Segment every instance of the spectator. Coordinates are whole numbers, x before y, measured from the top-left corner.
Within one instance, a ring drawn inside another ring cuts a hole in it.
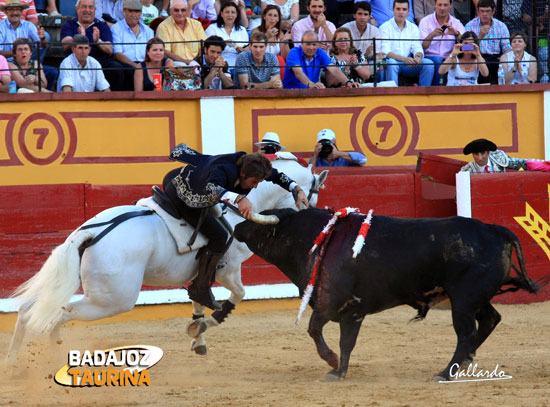
[[[189,17],[196,19],[200,21],[213,21],[217,19],[217,11],[215,6],[216,0],[190,0],[188,5],[189,7],[188,9]]]
[[[372,14],[371,24],[379,27],[385,23],[389,20],[394,17],[393,9],[394,5],[394,0],[371,0],[370,2],[372,9]],[[414,23],[413,0],[408,0],[410,13],[405,18],[412,23]]]
[[[166,46],[165,52],[167,57],[173,60],[175,65],[182,62],[187,65],[198,55],[200,48],[200,41],[206,39],[206,35],[202,27],[201,23],[196,20],[187,17],[187,10],[188,6],[186,0],[172,0],[170,7],[171,16],[162,22],[157,29],[157,36],[165,42]]]
[[[123,90],[134,91],[134,70],[141,67],[140,62],[144,60],[146,55],[146,43],[155,36],[153,31],[141,21],[142,7],[140,0],[124,0],[123,9],[124,19],[118,22],[111,28],[114,46],[113,50],[115,59],[123,66],[124,84]]]
[[[61,70],[58,83],[58,92],[79,92],[110,91],[109,84],[106,80],[100,65],[98,61],[89,55],[91,50],[87,36],[76,34],[73,38],[72,53],[62,61],[60,66]]]
[[[479,42],[476,34],[470,31],[466,31],[462,36],[459,43],[455,44],[449,57],[444,60],[445,64],[439,67],[439,73],[443,75],[448,72],[447,86],[454,86],[477,85],[479,74],[485,77],[489,74],[485,61],[480,53]]]
[[[349,29],[356,48],[360,50],[366,59],[372,58],[375,51],[374,46],[373,39],[376,39],[376,46],[377,50],[380,50],[381,41],[381,36],[378,28],[369,23],[371,19],[371,5],[366,1],[358,1],[354,7],[354,20],[343,25],[342,27]]]
[[[13,44],[13,61],[9,63],[9,67],[11,70],[11,78],[15,81],[18,88],[25,88],[37,92],[50,92],[47,88],[47,81],[43,69],[38,69],[39,62],[32,59],[32,52],[33,42],[26,38],[17,38]]]
[[[452,0],[435,0],[435,12],[424,17],[420,22],[419,28],[420,32],[420,38],[423,39],[422,45],[426,58],[434,63],[434,69],[435,73],[433,78],[432,85],[436,86],[440,84],[439,66],[443,60],[449,56],[456,41],[465,30],[461,22],[449,14],[452,6]]]
[[[259,147],[260,147],[260,151],[264,154],[276,154],[277,152],[286,150],[286,148],[280,144],[280,140],[278,134],[274,132],[266,132],[261,141],[254,144]]]
[[[231,77],[228,71],[228,65],[222,55],[226,44],[222,38],[218,36],[209,36],[205,42],[202,55],[197,56],[193,62],[200,67],[202,89],[226,89],[235,87]]]
[[[99,19],[104,21],[110,26],[114,25],[115,23],[124,19],[123,8],[123,0],[96,0],[95,18]]]
[[[267,37],[268,43],[267,48],[267,52],[277,56],[280,55],[284,60],[288,54],[289,50],[289,42],[293,36],[290,31],[283,33],[281,26],[281,11],[277,5],[268,5],[263,8],[260,27],[255,28],[252,32],[252,34],[259,32],[264,33]]]
[[[326,19],[325,13],[326,9],[326,0],[307,0],[307,9],[309,13],[307,17],[300,20],[295,23],[292,29],[292,39],[295,45],[300,42],[305,32],[312,31],[316,33],[318,37],[318,40],[322,42],[320,45],[324,50],[328,49],[329,42],[333,40],[333,34],[336,29],[335,25]]]
[[[304,89],[311,88],[322,89],[326,87],[319,78],[323,69],[327,71],[327,76],[332,75],[331,83],[339,83],[348,85],[351,87],[358,87],[359,84],[348,80],[342,71],[334,65],[324,50],[320,49],[318,39],[317,33],[310,31],[306,31],[301,39],[303,45],[293,48],[289,53],[286,62],[283,84],[285,89],[299,88]]]
[[[12,46],[13,42],[18,38],[28,38],[34,42],[40,42],[41,48],[46,49],[48,46],[48,41],[45,34],[44,28],[38,27],[29,21],[23,20],[23,11],[30,6],[20,0],[6,0],[6,3],[0,5],[0,10],[4,11],[7,15],[6,19],[0,20],[0,45],[0,54],[7,58],[13,57]]]
[[[164,86],[165,80],[165,71],[166,69],[174,66],[172,60],[171,60],[165,56],[165,44],[160,38],[156,37],[151,39],[147,42],[145,60],[140,63],[140,69],[136,69],[134,76],[134,91],[151,91],[155,89],[154,80],[154,74],[162,74],[162,86]]]
[[[298,21],[300,13],[299,4],[299,0],[284,0],[285,2],[281,5],[275,0],[261,0],[261,4],[262,16],[266,8],[268,5],[276,6],[279,8],[281,16],[281,30],[283,31],[290,32],[293,24]]]
[[[95,18],[95,13],[96,9],[94,0],[78,0],[75,6],[77,17],[67,21],[62,25],[60,36],[66,55],[70,55],[72,48],[74,35],[78,34],[87,36],[91,47],[90,56],[100,63],[104,71],[104,75],[109,83],[110,87],[113,91],[119,91],[123,89],[124,81],[124,75],[122,71],[122,67],[113,57],[112,33],[109,27],[105,22]]]
[[[5,57],[1,55],[0,56],[0,93],[9,93],[9,87],[11,80],[11,74],[9,68],[8,63]]]
[[[229,67],[231,73],[234,69],[237,55],[243,51],[248,41],[248,34],[241,22],[241,16],[239,12],[239,6],[232,1],[228,1],[222,6],[216,22],[212,24],[207,28],[206,32],[208,36],[215,35],[220,37],[225,41],[227,45],[222,54]]]
[[[21,19],[31,22],[38,26],[38,18],[37,11],[35,5],[34,0],[21,0],[21,3],[29,6],[24,9],[22,15]],[[0,9],[0,20],[6,19],[7,15],[2,11]],[[6,0],[0,0],[0,6],[6,4]]]
[[[437,8],[436,5],[436,0],[413,0],[413,6],[415,21],[416,25],[420,25],[420,21],[425,17],[435,12]],[[450,14],[454,16],[454,5],[451,1],[450,10]],[[463,0],[456,0],[461,2],[465,0]]]
[[[339,150],[336,145],[336,140],[335,133],[330,129],[322,129],[317,135],[317,143],[310,161],[312,168],[319,167],[331,167],[354,166],[362,166],[366,164],[367,159],[363,154],[356,152],[347,152]]]
[[[460,172],[481,173],[489,173],[506,172],[507,168],[516,170],[523,169],[530,169],[533,164],[541,163],[541,160],[515,158],[508,156],[503,150],[497,150],[497,145],[486,139],[477,139],[467,144],[463,151],[464,155],[472,154],[474,161],[467,164],[461,168]]]
[[[149,26],[152,21],[159,16],[159,12],[157,8],[155,7],[154,2],[153,0],[141,0],[142,8],[142,20],[145,24]]]
[[[481,83],[489,82],[493,84],[497,84],[497,74],[500,56],[505,53],[511,50],[509,39],[509,31],[505,24],[493,17],[495,10],[495,5],[494,0],[479,0],[477,7],[477,12],[478,16],[469,22],[465,26],[466,31],[472,31],[479,37],[481,54],[486,61],[489,69],[489,77],[486,79],[479,82]]]
[[[335,31],[334,36],[333,44],[330,50],[330,57],[333,64],[338,67],[345,74],[348,81],[366,82],[371,77],[371,71],[364,58],[363,53],[355,48],[351,33],[349,29],[344,27],[340,27]]]
[[[394,0],[394,17],[385,23],[379,28],[383,39],[382,46],[382,51],[388,59],[386,68],[385,79],[388,81],[393,81],[398,84],[399,75],[407,77],[419,77],[419,86],[430,86],[432,82],[434,73],[434,67],[431,61],[423,57],[424,53],[419,38],[419,30],[417,26],[406,19],[409,13],[409,4],[407,0]]]
[[[266,52],[267,42],[267,38],[265,33],[257,32],[251,35],[250,44],[250,49],[239,54],[236,61],[235,78],[235,85],[243,89],[277,89],[282,88],[282,85],[278,60],[275,55]]]
[[[510,38],[512,51],[502,55],[500,61],[502,67],[505,73],[505,83],[508,84],[534,83],[537,79],[537,61],[535,57],[526,52],[527,42],[527,35],[523,32],[513,32]]]

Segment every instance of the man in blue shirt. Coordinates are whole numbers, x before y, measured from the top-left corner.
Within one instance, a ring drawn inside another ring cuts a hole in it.
[[[123,89],[123,83],[124,77],[121,64],[114,60],[112,56],[113,52],[112,35],[110,28],[105,22],[95,18],[95,14],[96,8],[94,0],[78,0],[76,7],[77,17],[67,21],[62,25],[60,36],[66,55],[70,54],[74,35],[79,34],[87,36],[91,46],[90,56],[96,59],[101,65],[104,70],[105,76],[110,85],[110,89],[114,91],[119,91]]]
[[[152,29],[147,26],[141,21],[142,7],[140,0],[124,0],[123,12],[124,14],[124,19],[119,21],[111,27],[113,37],[114,49],[114,58],[123,66],[124,80],[124,90],[130,91],[134,91],[134,75],[135,69],[141,69],[140,62],[145,60],[147,42],[154,37],[154,33]]]
[[[279,63],[277,57],[273,54],[266,52],[267,42],[267,36],[261,32],[256,32],[251,35],[249,50],[243,52],[238,55],[236,60],[235,79],[235,85],[244,89],[277,89],[282,88],[282,82],[280,78],[280,72]]]
[[[47,48],[48,42],[43,28],[38,29],[33,23],[22,19],[24,9],[30,7],[19,0],[8,0],[5,5],[0,5],[0,8],[6,13],[7,18],[0,21],[0,45],[0,54],[7,58],[13,57],[12,48],[13,42],[18,38],[27,38],[35,42],[40,42],[41,48]]]
[[[325,167],[356,166],[362,166],[367,162],[367,158],[363,154],[356,152],[347,152],[338,150],[336,146],[336,140],[335,133],[330,129],[322,129],[317,136],[317,143],[313,155],[310,160],[312,167]]]
[[[327,82],[345,84],[354,87],[360,86],[359,84],[348,80],[344,73],[340,69],[334,65],[324,50],[319,48],[318,35],[312,31],[306,31],[302,37],[302,46],[293,48],[287,56],[283,84],[285,89],[292,89],[299,88],[301,89],[312,88],[322,89],[326,87],[320,80],[321,69],[327,70]]]

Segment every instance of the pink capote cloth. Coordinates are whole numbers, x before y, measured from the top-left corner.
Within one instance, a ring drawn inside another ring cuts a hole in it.
[[[527,161],[526,164],[527,170],[534,171],[539,171],[550,172],[550,162],[548,161],[540,161],[542,162],[536,161]]]

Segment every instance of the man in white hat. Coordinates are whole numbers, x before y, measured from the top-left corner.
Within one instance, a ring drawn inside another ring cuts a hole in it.
[[[275,154],[280,151],[286,150],[286,148],[280,144],[280,140],[278,134],[274,132],[266,132],[263,137],[261,142],[255,143],[256,146],[259,146],[263,154]]]
[[[329,167],[352,166],[362,166],[367,162],[367,158],[363,154],[356,152],[349,152],[338,150],[336,143],[336,137],[334,132],[330,129],[322,129],[317,135],[317,143],[314,150],[313,155],[310,160],[311,167]]]
[[[22,19],[23,15],[23,11],[29,7],[29,5],[21,2],[21,0],[6,0],[6,4],[0,4],[0,9],[6,13],[7,18],[0,21],[0,45],[0,54],[8,58],[13,56],[12,47],[13,42],[18,38],[28,38],[35,42],[41,42],[41,49],[46,49],[48,46],[48,41],[44,29],[35,25],[31,22]]]

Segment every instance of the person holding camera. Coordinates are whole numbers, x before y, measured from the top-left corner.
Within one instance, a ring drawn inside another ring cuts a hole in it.
[[[356,152],[347,152],[339,150],[336,145],[336,137],[334,132],[330,129],[322,129],[317,135],[317,143],[314,150],[313,155],[310,160],[311,167],[331,167],[354,166],[362,166],[367,162],[367,158],[363,154]]]
[[[435,72],[432,82],[432,86],[436,86],[440,85],[440,76],[438,72],[440,64],[449,56],[452,51],[455,41],[460,38],[460,35],[465,32],[465,28],[461,22],[450,14],[452,4],[452,0],[435,0],[435,12],[426,16],[421,19],[419,24],[420,38],[423,39],[422,46],[424,50],[425,57],[433,62],[435,66],[434,68]]]
[[[463,34],[459,43],[455,44],[450,56],[444,60],[439,69],[439,74],[443,75],[448,72],[447,82],[447,86],[456,86],[477,85],[479,73],[486,78],[489,74],[489,70],[484,59],[480,53],[479,40],[476,34],[472,31],[468,31]]]
[[[280,144],[280,139],[278,134],[274,132],[266,132],[261,141],[254,144],[259,147],[261,152],[264,154],[276,154],[277,152],[286,150],[286,148]]]

